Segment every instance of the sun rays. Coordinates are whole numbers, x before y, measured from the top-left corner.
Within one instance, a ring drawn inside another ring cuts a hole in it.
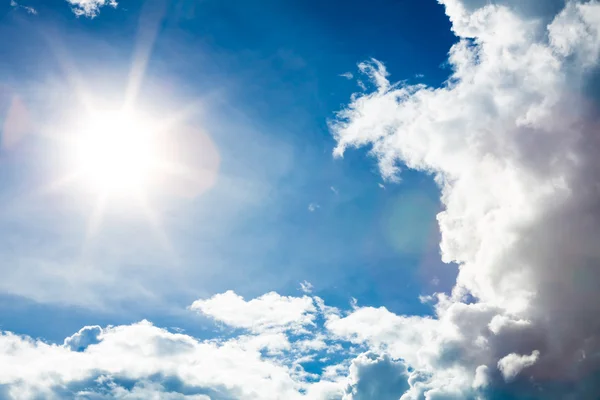
[[[163,10],[151,10],[146,13],[144,27],[139,33],[126,84],[116,93],[112,90],[103,91],[104,87],[96,81],[90,86],[79,68],[70,60],[70,56],[58,42],[51,43],[76,102],[65,107],[67,117],[56,127],[49,129],[51,137],[58,140],[62,149],[62,173],[41,189],[41,193],[60,192],[75,196],[82,193],[91,198],[83,247],[87,248],[90,241],[101,228],[108,210],[119,207],[139,213],[160,243],[170,251],[171,246],[158,210],[153,203],[154,199],[189,194],[195,197],[214,185],[220,161],[218,150],[203,129],[191,122],[197,116],[199,102],[178,107],[160,94],[149,96],[144,92],[147,66],[154,47]],[[105,87],[110,88],[113,83],[107,81]]]

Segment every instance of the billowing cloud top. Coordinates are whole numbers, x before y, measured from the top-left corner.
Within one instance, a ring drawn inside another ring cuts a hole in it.
[[[97,326],[85,327],[64,341],[64,345],[55,345],[5,332],[0,335],[0,398],[79,398],[83,399],[124,398],[152,398],[212,400],[245,399],[338,399],[353,400],[377,398],[384,400],[397,399],[408,387],[408,367],[404,361],[392,357],[388,354],[369,351],[366,345],[346,340],[334,330],[347,324],[347,313],[328,306],[318,297],[287,297],[272,293],[246,301],[231,291],[205,300],[197,300],[191,309],[237,329],[236,333],[227,338],[199,340],[183,333],[174,333],[157,327],[146,321],[128,325],[101,328]],[[253,318],[257,324],[247,323]],[[313,365],[310,372],[305,365]],[[339,330],[346,336],[348,330]]]
[[[598,106],[600,31],[600,6],[599,2],[442,0],[459,41],[450,51],[449,63],[454,71],[444,87],[410,86],[391,83],[385,66],[376,59],[360,64],[360,70],[371,78],[376,91],[355,95],[350,104],[331,125],[338,144],[335,153],[340,157],[347,148],[370,145],[385,178],[396,179],[402,165],[432,174],[441,187],[445,210],[437,216],[442,236],[441,251],[444,261],[459,263],[460,273],[451,297],[439,296],[436,321],[431,321],[411,340],[398,347],[393,356],[402,357],[427,377],[415,383],[406,398],[421,398],[422,394],[452,396],[476,395],[470,388],[487,386],[497,391],[512,391],[548,399],[557,394],[548,388],[569,387],[576,398],[596,398],[599,388],[588,387],[582,382],[600,366],[598,357],[600,326],[595,317],[600,311],[600,251],[596,243],[600,235],[600,220]],[[393,329],[373,330],[364,338],[379,346],[395,337],[407,336],[406,320],[390,319]]]

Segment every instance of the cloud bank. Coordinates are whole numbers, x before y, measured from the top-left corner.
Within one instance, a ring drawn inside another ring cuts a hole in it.
[[[392,356],[405,359],[418,376],[402,399],[497,398],[501,392],[512,398],[598,398],[600,388],[592,383],[600,367],[600,324],[596,317],[600,311],[600,250],[596,243],[600,237],[599,125],[600,65],[600,4],[596,1],[529,1],[441,0],[459,41],[450,51],[448,62],[453,74],[441,88],[391,83],[386,67],[376,59],[358,65],[375,86],[374,92],[354,94],[348,107],[339,112],[331,127],[338,144],[334,154],[341,156],[350,147],[370,146],[385,179],[398,180],[402,166],[432,174],[440,186],[445,210],[438,215],[442,260],[459,264],[458,280],[450,296],[437,295],[436,319],[395,316],[381,310],[361,310],[353,315],[358,332],[346,323],[336,323],[335,330],[349,338],[391,350]]]
[[[328,306],[318,297],[287,297],[273,292],[247,301],[231,291],[194,302],[190,309],[213,319],[222,326],[215,338],[198,339],[186,334],[170,332],[145,321],[129,325],[101,327],[88,325],[64,340],[64,344],[51,344],[6,332],[0,333],[0,398],[14,399],[33,398],[75,398],[80,399],[137,398],[218,400],[235,399],[334,399],[355,400],[376,398],[393,400],[407,389],[408,370],[404,361],[395,359],[388,354],[368,351],[366,346],[353,344],[344,340],[328,328],[329,321],[343,321],[348,313]]]

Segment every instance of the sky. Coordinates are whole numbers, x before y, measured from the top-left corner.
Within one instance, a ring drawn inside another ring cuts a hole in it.
[[[600,335],[599,169],[600,2],[593,0],[377,0],[370,2],[271,0],[6,0],[0,3],[0,278],[0,399],[162,399],[472,400],[599,399]]]

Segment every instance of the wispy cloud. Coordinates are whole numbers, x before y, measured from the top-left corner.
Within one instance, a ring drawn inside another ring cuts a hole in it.
[[[28,6],[25,6],[18,3],[14,0],[11,0],[10,3],[11,7],[24,10],[25,11],[30,14],[35,15],[37,15],[37,10],[32,7]]]
[[[314,289],[313,285],[309,282],[305,280],[306,281],[300,282],[300,290],[305,293],[308,294],[312,293],[313,289]]]
[[[338,76],[343,77],[349,80],[353,79],[354,75],[350,72],[346,72],[341,74]]]
[[[317,203],[310,203],[308,206],[308,210],[311,212],[313,212],[320,208],[321,206]]]

